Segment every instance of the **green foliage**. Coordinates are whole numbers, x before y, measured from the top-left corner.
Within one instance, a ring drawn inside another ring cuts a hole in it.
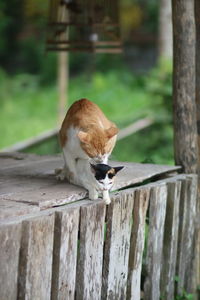
[[[190,293],[187,293],[185,289],[183,288],[182,287],[181,293],[180,293],[176,295],[174,300],[194,300],[194,295]],[[175,283],[178,283],[180,280],[181,279],[177,276],[176,275],[174,279]]]
[[[148,162],[173,164],[173,135],[170,112],[167,106],[164,105],[165,99],[171,103],[170,93],[159,86],[163,86],[170,85],[170,76],[163,76],[160,84],[160,77],[155,74],[162,74],[159,68],[154,70],[147,75],[143,76],[134,75],[125,68],[120,68],[119,71],[99,72],[77,76],[70,80],[69,89],[69,105],[76,100],[85,97],[97,103],[109,118],[115,122],[121,129],[143,117],[148,117],[156,121],[153,125],[118,142],[112,154],[113,159],[128,161]],[[18,141],[31,137],[51,128],[56,127],[57,112],[57,89],[55,84],[48,85],[44,83],[40,76],[25,74],[19,74],[11,77],[1,70],[0,73],[0,92],[1,96],[0,101],[1,108],[0,113],[1,133],[0,148],[8,146]],[[40,148],[39,153],[51,153],[57,151],[57,146],[50,145],[44,148]]]

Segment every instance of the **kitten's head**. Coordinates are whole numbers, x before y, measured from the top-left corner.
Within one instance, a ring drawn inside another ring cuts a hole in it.
[[[93,165],[95,164],[90,164],[91,166],[91,170],[97,182],[98,186],[100,190],[110,190],[114,182],[115,177],[118,172],[125,167],[121,166],[117,167],[112,167],[108,165],[104,164],[99,164]]]
[[[105,157],[109,157],[108,156],[111,152],[115,144],[116,136],[118,132],[118,130],[115,126],[111,126],[109,129],[103,130],[100,128],[90,128],[90,130],[86,132],[80,131],[78,133],[78,137],[81,143],[82,148],[87,154],[95,163],[101,163],[105,161]]]

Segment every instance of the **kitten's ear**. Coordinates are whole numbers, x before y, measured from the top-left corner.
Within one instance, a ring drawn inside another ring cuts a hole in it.
[[[121,167],[114,167],[115,173],[118,173],[122,168],[123,170],[124,166],[119,166]]]
[[[109,139],[116,135],[119,131],[120,130],[116,127],[115,126],[111,126],[110,128],[106,130],[106,134]]]
[[[77,135],[80,141],[87,144],[88,142],[89,144],[90,138],[89,134],[83,131],[79,131]]]
[[[90,163],[90,165],[92,173],[96,174],[94,173],[96,173],[96,169],[95,165]]]

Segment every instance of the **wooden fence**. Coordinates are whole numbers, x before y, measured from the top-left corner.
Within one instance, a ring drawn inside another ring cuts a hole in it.
[[[111,205],[107,206],[101,201],[94,202],[83,200],[70,204],[34,213],[30,215],[12,218],[1,222],[0,229],[0,277],[0,300],[26,299],[35,300],[51,300],[82,299],[87,300],[110,299],[123,300],[128,299],[137,300],[141,299],[150,300],[173,300],[175,295],[183,293],[183,289],[189,293],[194,293],[196,289],[195,274],[195,231],[197,219],[196,208],[197,179],[195,175],[181,175],[173,176],[153,183],[134,188],[130,188],[113,194]]]

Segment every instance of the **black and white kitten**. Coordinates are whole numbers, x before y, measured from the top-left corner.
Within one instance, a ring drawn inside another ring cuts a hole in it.
[[[78,185],[82,186],[88,190],[89,194],[89,198],[92,200],[97,200],[101,193],[102,197],[106,204],[110,204],[111,201],[109,195],[109,190],[112,188],[116,174],[122,169],[123,169],[123,166],[117,167],[112,167],[108,165],[104,164],[96,164],[96,165],[88,163],[88,161],[83,159],[78,159],[76,163],[76,167],[77,173],[74,179],[74,183]]]

